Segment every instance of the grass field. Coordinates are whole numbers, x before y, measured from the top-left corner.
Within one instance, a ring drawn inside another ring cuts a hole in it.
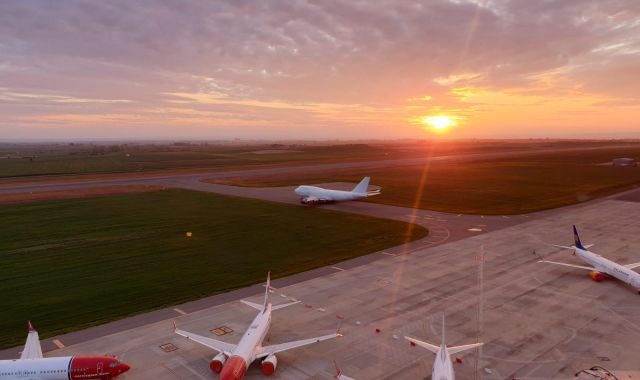
[[[300,175],[241,177],[219,180],[218,183],[245,186],[277,186],[344,181],[357,182],[365,175],[372,175],[372,184],[383,186],[382,194],[371,198],[367,201],[387,204],[455,213],[499,215],[527,213],[577,203],[640,185],[640,167],[615,167],[597,164],[608,162],[615,157],[640,157],[640,148],[624,148],[609,150],[539,154],[519,157],[455,162],[433,162],[425,166],[412,166],[375,169],[362,169],[330,173]]]
[[[225,169],[264,165],[288,165],[298,163],[408,158],[452,154],[490,152],[562,147],[567,146],[596,146],[612,142],[595,142],[535,141],[494,142],[490,141],[468,142],[431,141],[407,143],[392,142],[363,144],[255,144],[235,145],[180,143],[156,145],[152,144],[121,144],[117,145],[95,144],[18,144],[0,143],[0,179],[46,175],[90,174],[107,173],[133,173],[180,169]]]
[[[409,237],[406,223],[308,208],[181,190],[165,190],[141,194],[66,201],[43,202],[3,206],[0,210],[0,258],[2,265],[0,308],[0,348],[22,344],[26,333],[26,320],[33,320],[45,337],[97,324],[121,317],[211,295],[263,281],[269,269],[276,278],[373,252],[426,236],[427,230],[417,226]],[[193,236],[187,239],[186,232],[192,232]]]

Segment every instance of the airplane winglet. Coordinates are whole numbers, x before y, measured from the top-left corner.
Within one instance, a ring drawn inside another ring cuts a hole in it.
[[[29,332],[36,331],[31,321],[28,321],[28,330]]]

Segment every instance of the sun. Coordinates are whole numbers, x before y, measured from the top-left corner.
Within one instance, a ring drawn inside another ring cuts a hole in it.
[[[455,125],[455,121],[454,118],[447,116],[440,115],[438,116],[426,116],[421,119],[422,124],[429,126],[438,131],[444,131]]]

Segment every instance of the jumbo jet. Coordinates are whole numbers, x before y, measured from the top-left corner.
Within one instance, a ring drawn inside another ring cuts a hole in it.
[[[481,346],[484,343],[478,343],[453,347],[447,347],[445,342],[445,319],[443,314],[442,325],[442,341],[440,346],[436,346],[431,344],[411,337],[405,336],[405,339],[416,345],[426,349],[436,354],[436,357],[433,366],[431,379],[436,380],[455,380],[455,376],[452,363],[451,356],[458,353]]]
[[[174,332],[180,335],[219,352],[210,363],[210,369],[214,372],[220,374],[220,380],[239,380],[243,378],[249,365],[256,360],[261,360],[261,369],[263,374],[270,375],[274,373],[277,365],[276,353],[308,345],[341,336],[339,332],[314,338],[295,341],[267,346],[262,345],[263,341],[269,330],[272,312],[300,302],[296,301],[274,306],[269,302],[270,282],[270,271],[267,280],[263,305],[243,300],[241,302],[260,311],[244,334],[237,345],[232,344],[187,332],[177,329],[174,321]]]
[[[110,380],[129,370],[129,366],[113,357],[103,356],[73,356],[44,358],[42,352],[38,333],[30,322],[28,322],[28,334],[25,346],[19,359],[9,360],[0,360],[0,379],[47,380]]]
[[[371,177],[364,177],[356,186],[353,190],[348,191],[325,189],[320,187],[303,185],[296,188],[295,193],[301,197],[300,203],[305,204],[315,205],[323,203],[329,203],[343,201],[349,201],[363,199],[373,195],[377,195],[381,193],[380,189],[371,191],[367,191]]]
[[[623,265],[618,264],[588,250],[593,244],[587,245],[583,245],[580,239],[577,229],[574,224],[573,229],[575,246],[570,246],[554,245],[555,247],[574,250],[574,255],[576,255],[583,261],[591,266],[582,266],[559,262],[544,260],[540,260],[540,262],[565,266],[589,271],[589,275],[595,282],[600,282],[608,277],[612,277],[632,286],[640,293],[640,274],[632,270],[640,266],[640,262]]]

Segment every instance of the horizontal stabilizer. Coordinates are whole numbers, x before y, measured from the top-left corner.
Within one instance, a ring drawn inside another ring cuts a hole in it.
[[[559,248],[566,249],[575,250],[576,247],[574,246],[568,246],[552,244],[552,246]]]
[[[476,343],[474,344],[464,345],[452,347],[447,347],[447,352],[451,355],[452,355],[481,346],[484,344],[482,343]]]
[[[302,301],[293,301],[288,303],[272,306],[272,311],[278,310],[292,305],[300,303]]]
[[[405,336],[404,338],[409,341],[411,342],[436,354],[439,352],[440,348],[441,347],[437,346],[431,344],[411,337]]]
[[[381,193],[381,189],[376,189],[378,190],[372,190],[367,192],[367,196],[371,196],[380,195]]]
[[[259,311],[262,311],[263,309],[263,305],[259,304],[244,300],[240,300],[240,302],[244,303],[244,304],[249,306]]]

